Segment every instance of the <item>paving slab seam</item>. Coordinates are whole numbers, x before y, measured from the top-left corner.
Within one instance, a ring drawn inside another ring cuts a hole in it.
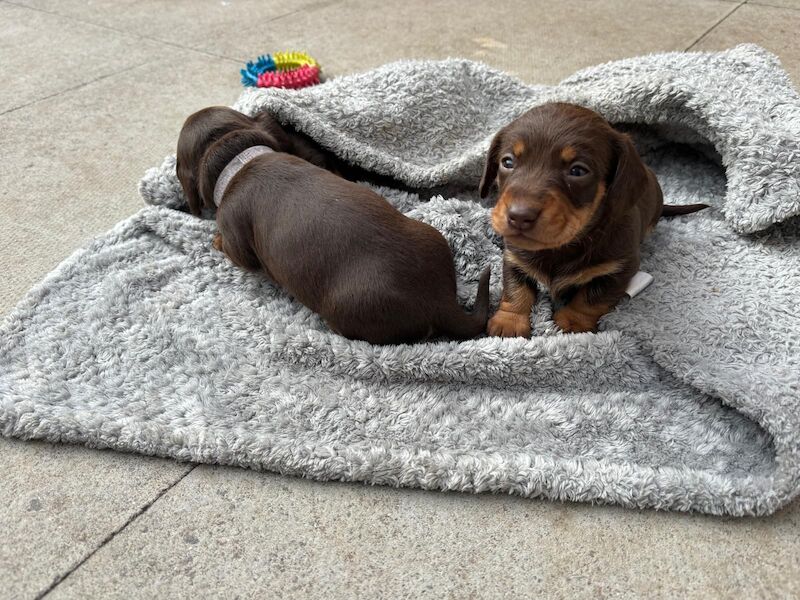
[[[149,509],[157,502],[168,492],[176,486],[192,472],[198,465],[192,463],[177,479],[166,486],[162,489],[149,501],[144,504],[136,511],[119,527],[114,530],[101,541],[98,545],[64,573],[56,577],[48,587],[34,596],[35,600],[40,600],[48,595],[91,558],[106,545],[112,541],[118,534],[124,530]]]
[[[322,9],[339,4],[347,4],[352,3],[352,0],[324,0],[303,6],[290,12],[283,14],[268,20],[270,23],[284,19],[305,11]]]
[[[764,2],[753,2],[749,0],[746,0],[746,4],[753,6],[764,6],[766,7],[783,9],[793,11],[800,11],[800,6],[795,7],[791,6],[772,4]]]
[[[689,51],[698,44],[720,25],[732,15],[747,2],[745,0],[740,2],[739,2],[726,14],[709,28],[701,35],[691,44],[684,51]]]
[[[108,78],[117,76],[121,74],[158,61],[159,59],[154,58],[140,63],[135,64],[125,68],[101,75],[95,78],[58,91],[54,93],[36,99],[21,105],[10,108],[0,112],[0,117],[16,111],[59,96],[82,88],[97,82]]]
[[[47,10],[8,0],[0,0],[5,4],[19,8],[27,9],[36,11],[56,17],[68,19],[74,22],[99,28],[129,36],[142,40],[146,40],[152,42],[219,59],[237,63],[241,63],[243,59],[231,57],[183,45],[159,38],[153,37],[130,31],[82,19],[61,13]],[[288,15],[281,15],[275,19],[281,18]],[[289,14],[296,14],[297,10]],[[271,18],[268,22],[275,20]]]

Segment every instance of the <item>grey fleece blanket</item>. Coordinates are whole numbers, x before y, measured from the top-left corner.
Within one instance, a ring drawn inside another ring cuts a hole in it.
[[[451,196],[422,201],[414,193],[378,189],[404,213],[437,226],[452,244],[463,303],[472,298],[481,268],[492,265],[494,303],[500,295],[501,245],[474,193],[490,137],[500,127],[535,104],[559,99],[587,105],[632,131],[646,159],[658,173],[668,203],[710,202],[713,210],[661,222],[644,247],[643,269],[656,277],[651,287],[604,319],[599,334],[562,335],[551,320],[552,305],[545,293],[533,312],[531,340],[486,338],[460,343],[437,341],[411,346],[377,347],[332,335],[318,318],[267,280],[238,270],[210,246],[215,224],[174,210],[184,203],[171,158],[146,174],[140,190],[149,206],[77,252],[27,295],[0,329],[0,430],[3,434],[269,470],[309,477],[445,490],[513,493],[525,496],[737,515],[767,515],[792,500],[800,488],[800,243],[800,116],[800,99],[774,56],[753,45],[715,54],[661,54],[587,68],[554,87],[530,86],[480,64],[461,60],[403,62],[299,91],[245,91],[236,108],[249,112],[269,109],[348,161],[419,187],[450,186]]]

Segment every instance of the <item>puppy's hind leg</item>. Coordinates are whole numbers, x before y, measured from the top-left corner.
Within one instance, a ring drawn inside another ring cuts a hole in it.
[[[226,210],[223,204],[217,215],[218,232],[214,237],[212,243],[213,247],[222,252],[236,265],[250,271],[258,271],[263,267],[255,249],[255,237],[258,233],[248,214],[236,214]]]

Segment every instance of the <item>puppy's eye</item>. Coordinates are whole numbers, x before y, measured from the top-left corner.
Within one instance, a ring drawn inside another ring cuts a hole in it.
[[[569,174],[572,177],[582,177],[588,174],[590,170],[586,166],[581,163],[575,163],[570,167]]]
[[[501,166],[505,169],[510,170],[514,168],[515,164],[515,157],[512,155],[505,155],[501,160]]]

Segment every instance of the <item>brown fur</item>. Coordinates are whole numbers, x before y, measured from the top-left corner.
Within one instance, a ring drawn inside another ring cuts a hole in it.
[[[249,270],[264,272],[296,299],[322,316],[331,329],[349,338],[381,344],[419,341],[433,334],[459,338],[475,337],[484,331],[488,315],[489,291],[489,269],[483,272],[473,313],[465,313],[456,300],[456,279],[452,256],[446,240],[434,227],[406,217],[377,194],[283,150],[288,148],[274,131],[267,131],[257,122],[228,108],[215,107],[190,116],[183,128],[178,145],[179,177],[188,197],[195,196],[195,202],[213,206],[213,188],[222,170],[236,155],[251,145],[267,145],[279,151],[262,155],[245,165],[232,179],[217,210],[218,235],[213,241],[236,265]]]
[[[694,212],[707,206],[703,205],[664,207],[661,189],[652,171],[644,165],[629,137],[616,131],[597,113],[579,106],[552,102],[532,109],[498,132],[491,144],[480,189],[481,197],[486,197],[492,185],[497,182],[500,194],[492,213],[492,226],[504,239],[506,247],[504,258],[504,299],[510,299],[489,321],[487,331],[493,335],[529,335],[529,313],[524,320],[517,318],[510,327],[509,307],[513,298],[532,297],[531,306],[535,300],[536,282],[546,285],[554,297],[565,304],[553,317],[565,332],[594,331],[598,320],[620,301],[631,278],[639,270],[641,242],[661,216]],[[520,316],[527,306],[527,302],[517,304],[513,311]],[[516,151],[525,147],[525,155]]]
[[[264,144],[277,151],[292,154],[320,167],[339,172],[341,164],[331,155],[320,148],[315,142],[288,126],[282,126],[269,112],[261,112],[253,118],[226,107],[209,107],[193,114],[186,121],[178,143],[176,171],[185,193],[190,212],[195,215],[199,215],[203,208],[214,210],[213,200],[208,193],[200,195],[200,184],[195,177],[195,172],[203,154],[210,145],[231,133],[235,133],[236,139],[229,143],[241,146],[240,152],[252,145]],[[248,131],[251,137],[242,137],[242,131]],[[226,165],[220,165],[220,170]]]

